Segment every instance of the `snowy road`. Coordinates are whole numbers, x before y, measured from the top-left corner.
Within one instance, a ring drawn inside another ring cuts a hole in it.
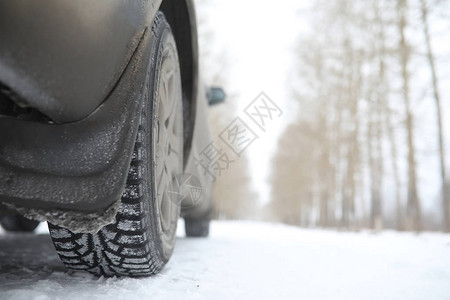
[[[0,232],[0,299],[216,299],[428,299],[450,299],[450,235],[432,234],[417,235],[387,232],[380,235],[348,233],[313,230],[309,231],[278,225],[239,222],[225,223],[217,222],[213,224],[211,238],[204,240],[187,239],[180,235],[173,258],[160,275],[145,279],[100,279],[89,275],[68,273],[54,252],[49,235],[6,235]],[[45,232],[44,226],[39,232]]]

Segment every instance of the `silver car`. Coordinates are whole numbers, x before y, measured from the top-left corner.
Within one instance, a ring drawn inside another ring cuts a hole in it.
[[[207,101],[204,89],[199,79],[196,21],[192,0],[136,0],[132,1],[110,0],[39,0],[5,0],[0,2],[0,201],[1,223],[5,229],[15,231],[31,231],[41,221],[49,221],[50,236],[61,259],[67,267],[107,276],[146,276],[157,273],[171,257],[175,243],[177,222],[180,215],[185,219],[186,235],[198,237],[208,236],[211,207],[212,178],[196,160],[198,153],[209,143],[210,135],[206,115]]]

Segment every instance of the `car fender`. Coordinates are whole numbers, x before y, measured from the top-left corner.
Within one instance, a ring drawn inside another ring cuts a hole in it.
[[[97,108],[110,94],[130,60],[145,30],[151,23],[161,3],[161,0],[135,0],[131,1],[113,0],[38,0],[2,0],[0,4],[0,82],[14,92],[21,100],[19,105],[35,108],[55,122],[60,123],[74,122],[85,118]]]

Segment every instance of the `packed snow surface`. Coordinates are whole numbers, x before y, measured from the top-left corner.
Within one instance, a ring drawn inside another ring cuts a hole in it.
[[[213,222],[209,239],[190,239],[183,236],[181,223],[175,252],[170,262],[160,274],[150,278],[138,279],[116,278],[97,278],[88,274],[69,272],[59,261],[43,223],[39,229],[39,235],[17,235],[5,234],[0,228],[0,299],[166,299],[386,299],[450,299],[450,235],[426,233],[421,234],[385,232],[380,234],[373,234],[369,232],[355,233],[299,229],[281,225],[245,222]]]

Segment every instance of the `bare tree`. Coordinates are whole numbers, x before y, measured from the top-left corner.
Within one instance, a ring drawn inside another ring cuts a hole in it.
[[[448,189],[446,186],[446,172],[445,147],[443,128],[443,123],[441,99],[439,88],[439,81],[436,68],[435,57],[431,43],[431,39],[428,20],[429,12],[428,5],[426,0],[421,0],[421,5],[422,27],[427,49],[427,58],[432,78],[432,85],[434,100],[435,100],[438,131],[439,151],[440,168],[442,184],[442,198],[443,210],[444,230],[450,233],[450,197]]]
[[[416,156],[414,142],[414,117],[411,109],[410,88],[410,75],[409,71],[410,55],[410,49],[406,39],[407,16],[408,8],[407,0],[398,0],[397,3],[399,40],[399,57],[401,68],[402,90],[403,98],[405,107],[408,155],[407,157],[408,171],[407,207],[407,229],[421,231],[421,207],[418,193],[417,184]]]
[[[361,50],[354,47],[349,40],[345,40],[344,44],[345,54],[344,61],[348,67],[348,72],[346,80],[346,84],[347,90],[346,95],[347,99],[348,121],[351,126],[348,130],[348,139],[346,163],[347,167],[343,189],[342,214],[342,218],[341,222],[343,227],[349,227],[351,220],[354,216],[355,212],[356,182],[355,178],[358,173],[359,151],[359,139],[358,141],[360,127],[359,116],[359,109],[361,97],[362,73],[362,66],[363,54]]]

